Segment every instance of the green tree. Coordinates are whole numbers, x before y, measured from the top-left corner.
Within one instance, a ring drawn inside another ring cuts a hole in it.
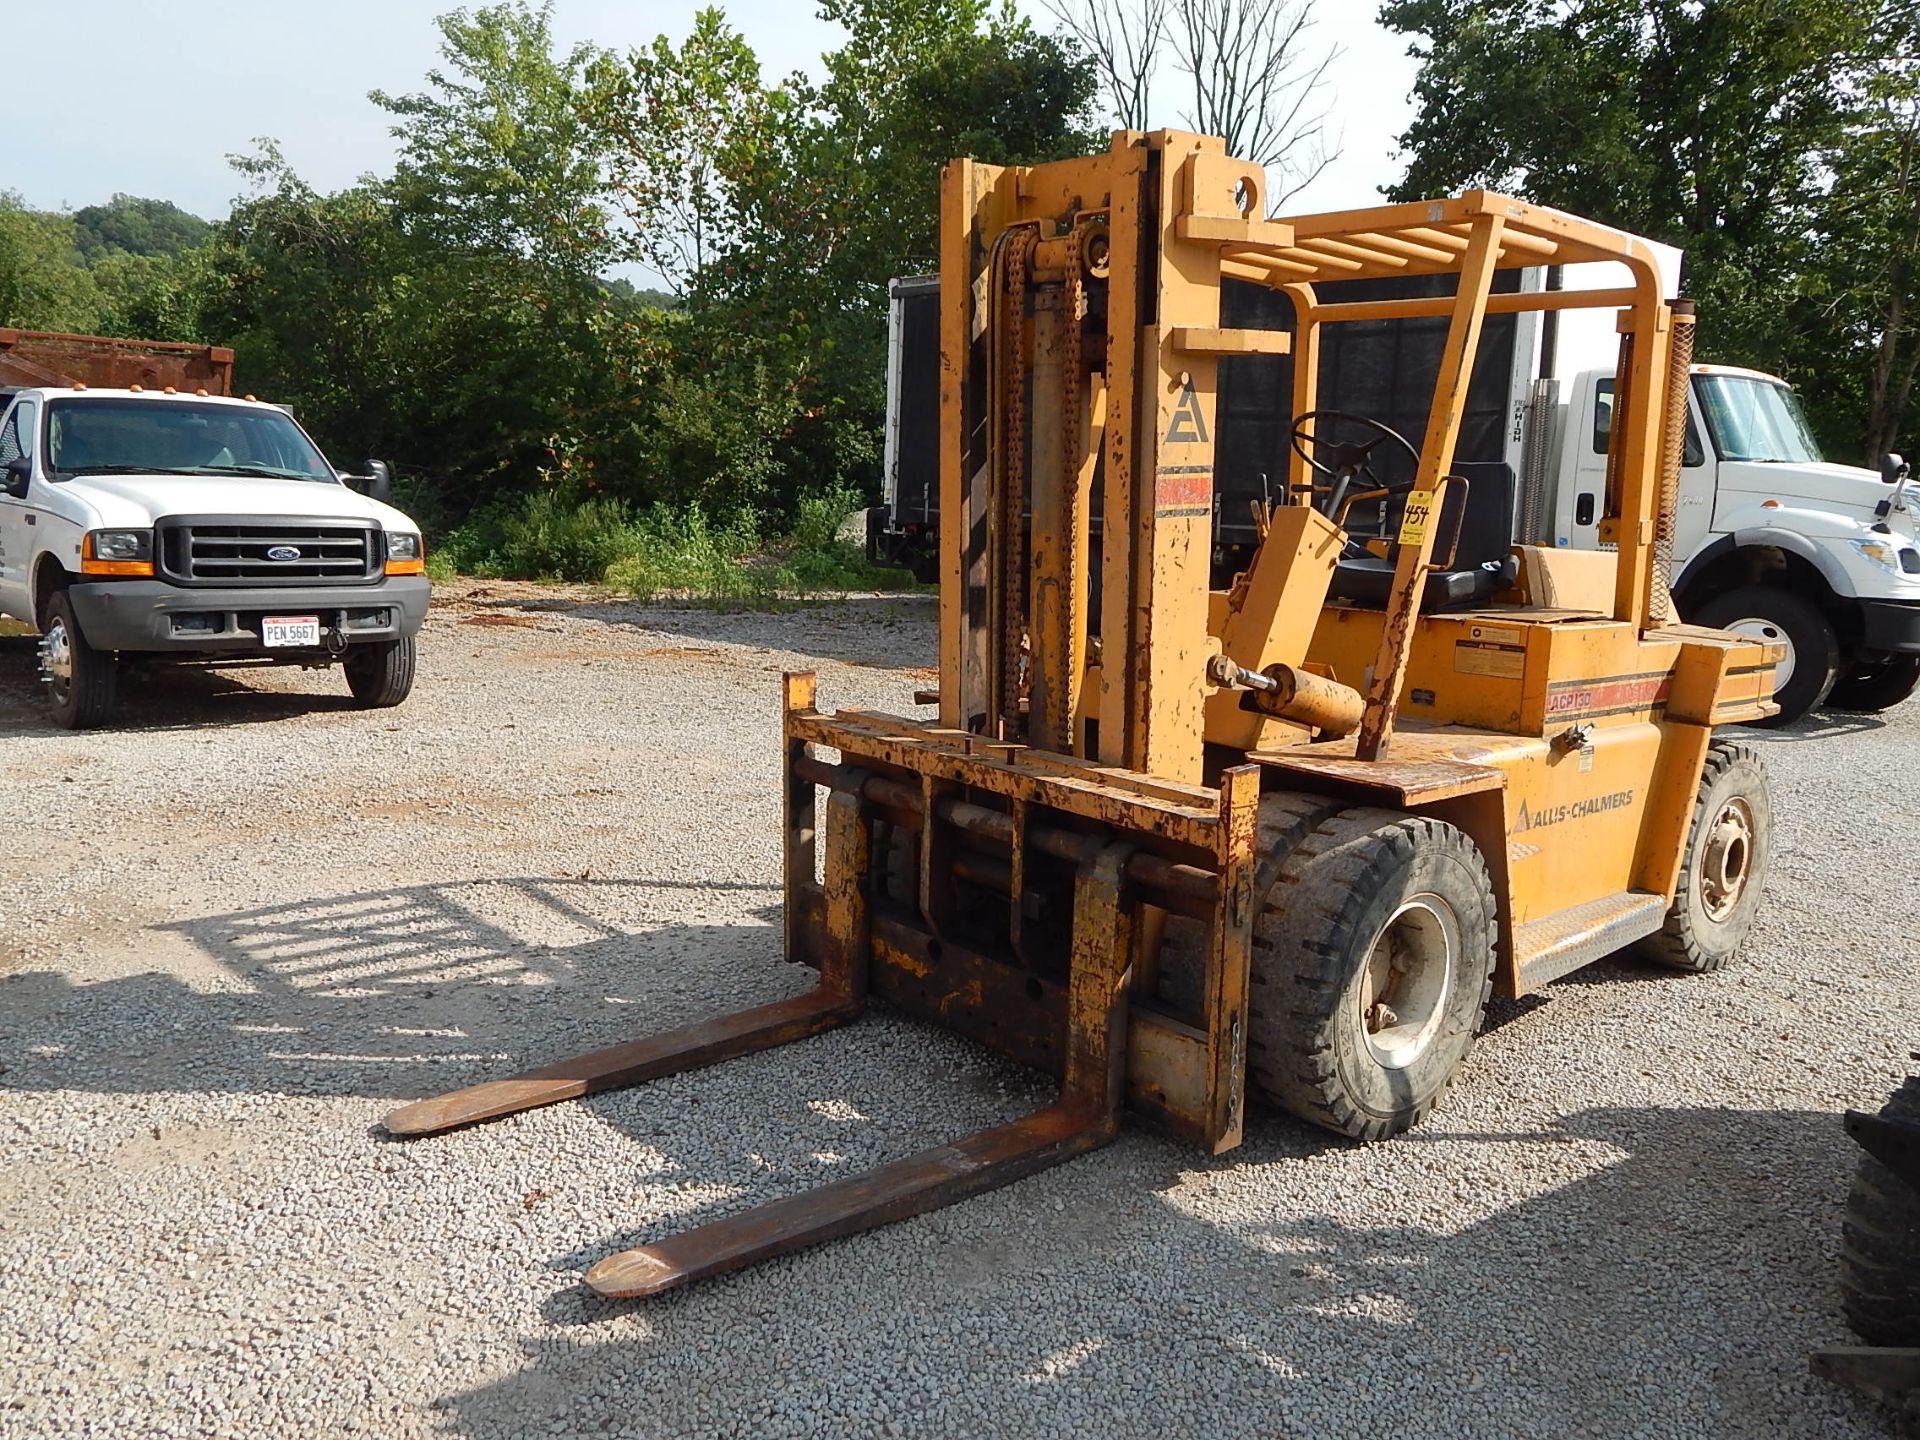
[[[428,71],[428,90],[400,97],[373,91],[372,100],[399,118],[392,130],[401,147],[390,189],[409,227],[446,247],[522,257],[553,273],[591,280],[611,259],[613,243],[606,208],[601,135],[588,121],[585,78],[598,53],[583,44],[556,58],[551,31],[551,2],[536,10],[517,0],[472,11],[458,10],[439,18],[445,67]]]
[[[96,264],[105,255],[117,252],[140,257],[160,256],[176,258],[205,244],[211,230],[207,222],[168,201],[116,193],[106,204],[83,207],[74,213],[77,248],[89,264]]]
[[[100,325],[101,299],[93,277],[79,260],[74,222],[69,216],[29,210],[17,194],[0,190],[0,324],[30,329],[93,333]]]
[[[884,403],[885,312],[888,277],[927,269],[937,263],[939,173],[958,154],[998,163],[1032,162],[1081,154],[1105,142],[1094,130],[1091,109],[1096,82],[1092,62],[1008,10],[992,13],[979,0],[823,0],[819,14],[847,30],[847,43],[824,57],[824,81],[792,76],[771,97],[768,138],[756,152],[754,166],[727,177],[727,196],[740,238],[702,271],[692,295],[720,323],[759,338],[777,373],[794,375],[791,419],[783,427],[782,506],[802,491],[847,482],[871,491],[877,479]]]
[[[1800,268],[1808,226],[1822,198],[1823,160],[1844,132],[1849,105],[1843,78],[1868,42],[1871,0],[1444,0],[1388,0],[1381,21],[1417,38],[1419,116],[1400,140],[1411,161],[1394,197],[1418,198],[1477,184],[1508,190],[1687,248],[1689,288],[1703,303],[1702,342],[1717,359],[1759,361],[1780,355],[1791,331],[1781,287]]]
[[[631,226],[630,254],[682,295],[717,254],[738,242],[737,220],[727,194],[728,183],[749,178],[768,140],[771,106],[753,50],[715,7],[697,13],[694,28],[677,50],[665,35],[621,60],[607,55],[594,67],[589,110],[610,151],[610,187]]]
[[[1887,450],[1917,458],[1914,398],[1920,371],[1920,16],[1904,11],[1889,11],[1858,87],[1859,105],[1847,135],[1833,158],[1834,186],[1814,225],[1815,259],[1801,285],[1818,344],[1801,348],[1800,363],[1819,392],[1835,401],[1819,415],[1824,437],[1839,453],[1857,453],[1870,466]]]

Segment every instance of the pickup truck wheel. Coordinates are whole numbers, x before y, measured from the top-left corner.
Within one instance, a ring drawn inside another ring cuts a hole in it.
[[[1780,707],[1778,715],[1750,723],[1765,727],[1778,727],[1798,720],[1824,702],[1838,675],[1840,661],[1838,640],[1832,625],[1816,606],[1791,591],[1767,586],[1747,586],[1710,599],[1691,617],[1694,623],[1784,645],[1787,655],[1776,669],[1774,702]]]
[[[1905,655],[1884,661],[1852,665],[1843,670],[1829,694],[1826,703],[1828,708],[1856,712],[1877,712],[1896,706],[1909,698],[1920,685],[1920,655]]]
[[[355,700],[366,708],[387,708],[399,705],[410,695],[416,673],[416,646],[413,636],[395,641],[383,642],[350,648],[342,663],[349,689]]]
[[[1662,966],[1693,973],[1704,973],[1725,967],[1739,949],[1758,910],[1770,860],[1772,831],[1771,799],[1765,770],[1757,753],[1747,745],[1715,740],[1709,748],[1689,825],[1689,833],[1674,896],[1661,930],[1637,943],[1637,954]]]
[[[51,596],[39,648],[42,673],[49,689],[53,722],[65,729],[84,729],[100,724],[113,709],[117,687],[117,664],[115,654],[95,649],[86,639],[75,618],[70,599],[63,590]]]
[[[1267,1099],[1308,1121],[1355,1138],[1375,1141],[1414,1126],[1438,1103],[1474,1044],[1491,991],[1497,908],[1487,865],[1470,838],[1448,823],[1375,809],[1357,808],[1321,815],[1282,863],[1255,922],[1248,1020],[1248,1069]]]

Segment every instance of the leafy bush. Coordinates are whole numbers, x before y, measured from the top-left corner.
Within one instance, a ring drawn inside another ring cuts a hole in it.
[[[646,600],[667,595],[762,604],[774,599],[774,587],[766,566],[755,564],[758,539],[750,525],[739,520],[729,523],[711,522],[701,509],[690,506],[677,511],[658,504],[647,512],[636,528],[634,548],[608,567],[602,576],[608,585]]]
[[[459,572],[484,577],[599,582],[613,563],[635,552],[641,544],[640,530],[632,509],[622,501],[598,498],[576,500],[557,489],[545,488],[527,495],[494,501],[444,538],[437,551],[442,563]]]
[[[870,566],[861,547],[839,538],[842,526],[863,504],[858,492],[844,485],[802,495],[788,533],[765,542],[749,517],[714,518],[696,505],[654,505],[640,512],[620,501],[599,497],[579,498],[559,485],[522,498],[495,501],[429,548],[429,573],[438,580],[464,573],[481,577],[600,582],[642,599],[670,598],[758,607],[844,591],[912,588],[906,572]]]

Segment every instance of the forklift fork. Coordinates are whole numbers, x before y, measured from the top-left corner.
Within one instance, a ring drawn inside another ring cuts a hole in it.
[[[919,1214],[1014,1181],[1106,1143],[1118,1130],[1125,1067],[1131,912],[1122,892],[1130,846],[1115,842],[1086,858],[1075,874],[1065,1073],[1059,1099],[1019,1120],[600,1260],[586,1274],[587,1285],[609,1297],[640,1297]],[[384,1127],[396,1137],[420,1136],[701,1067],[819,1033],[861,1015],[868,987],[871,823],[859,794],[835,790],[829,801],[825,873],[825,944],[818,987],[805,994],[404,1106],[387,1116]]]

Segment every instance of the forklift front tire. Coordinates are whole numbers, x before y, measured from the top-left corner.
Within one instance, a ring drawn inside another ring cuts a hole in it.
[[[1471,1050],[1490,997],[1496,928],[1495,898],[1488,869],[1473,840],[1448,823],[1376,809],[1355,808],[1323,818],[1283,860],[1256,919],[1248,1032],[1250,1073],[1268,1100],[1305,1120],[1353,1138],[1373,1141],[1410,1129],[1436,1105]]]
[[[1729,962],[1745,938],[1760,902],[1770,858],[1772,827],[1771,802],[1764,766],[1750,746],[1719,740],[1709,745],[1674,897],[1662,929],[1638,943],[1642,956],[1666,967],[1694,973],[1718,970]]]

